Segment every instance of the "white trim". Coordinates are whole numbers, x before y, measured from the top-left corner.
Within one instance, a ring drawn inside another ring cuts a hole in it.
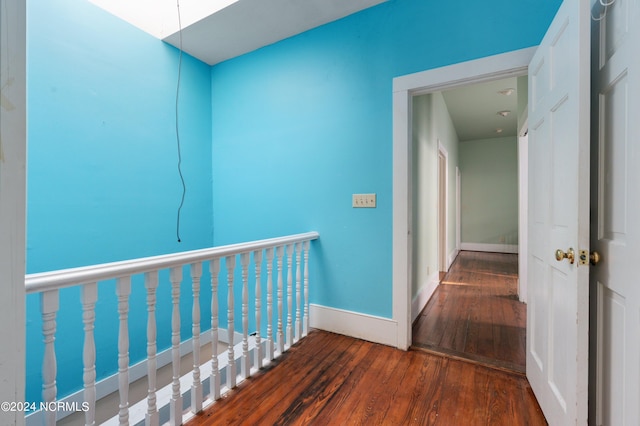
[[[411,141],[412,111],[411,105],[412,99],[407,90],[393,92],[393,172],[392,257],[392,299],[393,319],[397,322],[398,332],[396,345],[399,349],[407,350],[411,344],[411,326],[410,303],[412,284],[412,214],[413,202],[409,194],[412,194],[412,169],[411,165],[412,145]],[[393,80],[395,88],[397,78]]]
[[[390,346],[396,346],[397,340],[397,323],[390,319],[349,311],[319,305],[311,304],[309,316],[310,318],[310,327],[340,334]]]
[[[448,272],[448,259],[447,255],[448,241],[448,230],[449,198],[448,196],[449,184],[448,172],[449,174],[448,155],[448,151],[438,138],[438,165],[437,169],[438,213],[438,254],[437,258],[439,271]],[[441,169],[442,162],[444,170]]]
[[[319,234],[315,231],[300,234],[228,245],[135,259],[46,272],[26,275],[25,284],[27,294],[62,288],[80,284],[95,282],[142,273],[177,267],[192,263],[206,261],[216,258],[222,258],[268,248],[280,247],[301,242],[307,242],[319,238]]]
[[[471,251],[488,252],[518,254],[518,245],[502,244],[496,244],[474,243],[461,243],[461,250]]]
[[[412,305],[411,310],[412,314],[411,317],[412,319],[412,324],[420,314],[437,288],[439,284],[439,273],[437,272],[430,276],[420,290],[414,297],[412,301]]]
[[[456,256],[459,251],[461,247],[461,175],[460,170],[458,166],[456,166],[456,244],[455,248],[457,249]]]
[[[399,77],[393,79],[393,220],[392,242],[393,318],[397,325],[397,348],[406,349],[411,345],[411,277],[412,259],[411,254],[412,238],[411,210],[412,212],[411,187],[411,146],[412,137],[411,108],[412,96],[470,84],[527,74],[529,62],[535,51],[534,47],[501,54]]]
[[[0,6],[0,80],[2,103],[0,110],[0,285],[0,322],[3,326],[0,332],[0,401],[19,402],[24,401],[25,387],[25,290],[24,285],[25,263],[26,147],[26,2],[18,0],[2,0]],[[0,410],[0,424],[24,425],[24,413],[19,411]]]
[[[112,375],[103,379],[96,383],[96,400],[99,400],[119,390],[118,373]],[[145,359],[129,367],[129,384],[147,376],[147,369],[148,359]],[[172,363],[172,356],[171,349],[170,347],[157,354],[157,370]],[[84,390],[80,390],[59,400],[62,402],[72,404],[75,403],[79,406],[84,402]],[[38,411],[30,414],[26,417],[27,426],[43,424],[42,412]],[[180,356],[183,357],[193,352],[193,347],[192,338],[183,341],[180,345]],[[208,330],[201,333],[200,340],[201,348],[211,342],[211,331]],[[223,343],[229,342],[227,329],[219,329],[219,341]],[[58,411],[56,417],[58,421],[74,413],[72,412]],[[234,332],[234,342],[241,342],[243,338],[242,334]]]
[[[527,247],[528,241],[528,135],[518,137],[518,159],[519,163],[518,167],[519,189],[519,225],[518,242],[519,250],[518,265],[519,269],[518,278],[518,288],[519,300],[525,304],[527,301],[527,287],[528,253]],[[524,126],[526,128],[526,121]]]
[[[448,272],[451,267],[451,266],[457,257],[459,253],[460,250],[458,248],[454,248],[450,253],[448,257],[447,272]]]
[[[435,69],[428,70],[393,78],[393,93],[409,92],[413,95],[425,94],[481,82],[520,76],[527,74],[528,65],[537,47],[531,47],[450,65]]]

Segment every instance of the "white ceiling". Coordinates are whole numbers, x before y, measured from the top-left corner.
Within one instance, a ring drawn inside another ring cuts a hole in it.
[[[178,22],[182,23],[182,50],[210,65],[233,58],[306,31],[384,2],[388,0],[186,0],[179,0],[180,20],[178,18],[177,0],[88,0],[97,6],[162,40],[176,47],[180,47],[180,34]]]
[[[184,28],[182,32],[182,47],[184,51],[205,62],[212,65],[268,45],[381,3],[387,0],[240,0],[223,9],[206,17]],[[179,48],[179,32],[174,32],[162,40]]]
[[[442,93],[460,141],[476,140],[517,135],[517,100],[518,96],[517,89],[517,80],[516,77],[472,85],[441,92]],[[497,93],[508,88],[514,89],[513,95],[507,96]],[[511,111],[507,117],[498,116],[498,111]],[[495,131],[499,128],[503,129],[502,134]]]
[[[381,3],[388,0],[179,0],[182,29],[182,47],[185,52],[211,65],[233,58]],[[517,135],[517,93],[507,96],[499,95],[498,91],[508,88],[516,89],[516,78],[473,85],[442,92],[460,141]],[[179,48],[180,42],[176,0],[88,0],[96,5],[164,41]],[[506,117],[498,116],[497,111],[510,110],[511,114]],[[502,133],[496,133],[497,128],[503,129]]]

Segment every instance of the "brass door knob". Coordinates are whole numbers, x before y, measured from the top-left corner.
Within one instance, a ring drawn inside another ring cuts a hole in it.
[[[573,249],[574,248],[569,248],[567,252],[564,252],[564,251],[560,249],[556,250],[555,255],[557,261],[561,261],[564,259],[568,259],[570,263],[570,264],[574,264],[575,258],[575,253]]]
[[[601,256],[597,251],[593,251],[589,256],[590,262],[593,265],[597,265],[601,260]]]

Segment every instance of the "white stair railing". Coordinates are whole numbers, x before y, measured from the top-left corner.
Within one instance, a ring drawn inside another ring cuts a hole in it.
[[[145,285],[147,292],[147,377],[148,381],[147,404],[147,409],[145,415],[145,424],[155,426],[159,424],[159,415],[157,406],[156,383],[157,359],[157,332],[155,311],[156,307],[156,292],[158,284],[158,275],[157,271],[154,271],[145,273]]]
[[[179,425],[216,401],[226,392],[267,364],[308,333],[309,294],[308,287],[310,241],[318,239],[318,232],[303,234],[132,260],[36,274],[26,275],[26,291],[31,294],[39,293],[44,347],[42,395],[44,407],[56,407],[58,402],[57,387],[57,363],[55,347],[56,319],[59,308],[59,289],[81,286],[81,313],[84,335],[82,375],[83,383],[82,398],[86,425],[96,425],[96,401],[105,393],[96,382],[96,360],[101,354],[96,352],[96,337],[94,333],[96,318],[95,306],[98,301],[98,283],[116,279],[114,291],[117,297],[117,304],[114,308],[118,318],[118,336],[117,355],[118,365],[117,380],[119,396],[114,417],[107,423],[123,425],[136,424],[157,425],[168,422],[172,425]],[[132,336],[147,341],[146,361],[148,390],[146,399],[132,404],[129,400],[130,373],[129,356],[130,337],[128,325],[132,277],[144,273],[147,319],[146,336]],[[190,373],[180,378],[181,343],[180,338],[180,289],[183,279],[183,269],[187,265],[190,271],[193,305],[191,310],[193,367]],[[200,294],[203,263],[208,264],[211,277],[211,330],[212,358],[200,364],[200,347],[203,335],[200,329]],[[159,272],[169,270],[172,309],[170,330],[157,330],[156,306]],[[170,333],[171,339],[172,382],[164,388],[157,390],[156,373],[158,368],[157,333]],[[221,273],[225,276],[227,287],[227,321],[228,351],[218,357],[218,346],[221,330],[219,326],[219,294],[218,287]],[[242,331],[242,341],[234,345],[236,280],[236,258],[239,258],[241,303],[239,311]],[[27,416],[27,424],[54,425],[65,413],[44,409]],[[249,329],[249,274],[252,258],[255,277],[255,297],[253,301],[255,328],[252,334]],[[273,286],[274,262],[276,278],[276,331],[274,340],[273,309]],[[262,306],[266,306],[266,339],[261,338]],[[266,304],[262,299],[263,260],[266,267]],[[286,295],[286,330],[284,330],[284,299]],[[284,266],[287,270],[286,287],[283,282]],[[220,267],[221,258],[226,266],[223,271]],[[163,414],[167,405],[169,414]]]
[[[129,404],[128,400],[129,380],[129,339],[128,326],[129,298],[131,290],[130,287],[130,277],[117,279],[117,287],[116,291],[118,299],[119,329],[118,346],[118,367],[119,389],[120,400],[119,409],[119,424],[124,425],[129,424]],[[95,411],[91,408],[90,411]]]
[[[200,311],[200,280],[202,272],[202,263],[191,263],[191,273],[193,293],[192,322],[192,334],[193,370],[193,383],[191,387],[191,413],[197,413],[202,411],[203,393],[203,387],[201,382],[200,367],[200,336],[201,332],[200,327],[200,322],[201,318]]]

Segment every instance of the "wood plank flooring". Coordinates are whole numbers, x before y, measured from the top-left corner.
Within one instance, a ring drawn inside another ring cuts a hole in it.
[[[187,425],[409,425],[546,425],[545,421],[526,379],[520,375],[501,372],[479,365],[413,350],[406,352],[389,347],[314,329],[308,337],[295,345],[271,366],[246,381],[208,409],[190,421]]]
[[[517,290],[518,267],[516,254],[509,254],[471,252],[463,251],[459,255],[449,271],[444,277],[425,308],[413,325],[413,346],[502,368],[524,373],[526,357],[526,305],[518,301]]]
[[[389,347],[318,330],[314,330],[271,365],[243,383],[189,422],[188,426],[207,425],[432,425],[495,425],[547,425],[525,376],[516,372],[524,367],[524,324],[526,313],[515,295],[515,281],[517,277],[517,260],[515,256],[482,254],[463,252],[414,326],[414,339],[422,348],[405,352]],[[432,352],[432,345],[442,345],[440,352]],[[483,365],[484,360],[490,362],[490,367]]]

